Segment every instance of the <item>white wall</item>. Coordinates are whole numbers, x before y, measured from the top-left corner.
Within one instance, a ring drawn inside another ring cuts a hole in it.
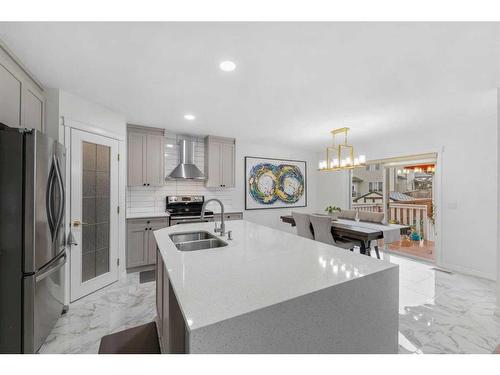
[[[349,208],[350,190],[350,181],[349,172],[345,171],[339,172],[317,172],[317,207],[316,211],[321,214],[328,205],[336,206],[345,209]],[[317,154],[317,160],[324,160],[324,154]]]
[[[441,152],[441,188],[442,206],[437,208],[441,215],[441,247],[437,264],[456,271],[488,278],[495,279],[497,274],[497,184],[498,168],[497,151],[498,147],[497,134],[497,90],[489,90],[445,98],[441,101],[435,98],[431,108],[422,109],[422,113],[414,113],[408,112],[408,116],[421,116],[422,125],[411,131],[399,131],[396,124],[389,134],[385,133],[361,142],[353,142],[357,153],[367,155],[368,160],[432,152]],[[345,192],[336,184],[349,184],[347,176],[319,176],[318,181],[318,202],[323,206],[331,200],[334,204],[338,191],[341,196]],[[346,207],[349,198],[346,196],[335,204]]]
[[[124,115],[115,112],[101,105],[97,104],[65,91],[59,89],[59,109],[60,115],[72,120],[78,121],[124,137],[126,136],[126,119]]]

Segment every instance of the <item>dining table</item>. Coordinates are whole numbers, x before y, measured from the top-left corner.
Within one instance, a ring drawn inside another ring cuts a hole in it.
[[[399,240],[400,235],[408,233],[410,226],[406,225],[377,223],[339,218],[340,219],[332,219],[332,234],[336,237],[340,237],[356,241],[360,244],[360,254],[366,254],[369,250],[371,241],[384,239],[384,245]],[[295,221],[292,215],[283,215],[280,219],[284,222],[295,226]],[[378,244],[375,248],[378,258]]]

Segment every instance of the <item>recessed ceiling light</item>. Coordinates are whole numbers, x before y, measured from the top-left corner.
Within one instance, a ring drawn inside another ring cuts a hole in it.
[[[227,61],[222,61],[219,65],[220,69],[227,72],[234,71],[236,67],[236,65],[233,61],[225,60]]]
[[[167,144],[166,147],[168,148],[172,148],[175,146],[172,144]]]
[[[197,118],[194,115],[190,114],[185,114],[184,117],[186,120],[194,120]]]

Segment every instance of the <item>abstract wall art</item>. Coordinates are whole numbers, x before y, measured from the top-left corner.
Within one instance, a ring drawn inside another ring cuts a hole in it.
[[[301,161],[252,157],[247,156],[245,159],[245,210],[279,208],[303,207],[307,206],[307,200],[306,161]]]

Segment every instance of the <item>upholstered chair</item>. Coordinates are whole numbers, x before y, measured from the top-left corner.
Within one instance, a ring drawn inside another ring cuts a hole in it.
[[[358,216],[359,220],[362,221],[376,223],[382,223],[384,218],[384,213],[378,212],[373,212],[359,211]]]
[[[356,216],[356,211],[354,210],[343,210],[338,214],[339,218],[351,220],[354,220]]]
[[[354,242],[341,238],[334,238],[332,234],[332,222],[331,217],[323,215],[310,215],[310,220],[312,224],[314,232],[314,239],[321,242],[340,247],[346,249],[352,250],[355,246]]]
[[[292,211],[292,215],[294,219],[296,226],[298,235],[309,239],[314,239],[313,232],[312,234],[311,228],[310,215],[305,213],[293,212]]]

